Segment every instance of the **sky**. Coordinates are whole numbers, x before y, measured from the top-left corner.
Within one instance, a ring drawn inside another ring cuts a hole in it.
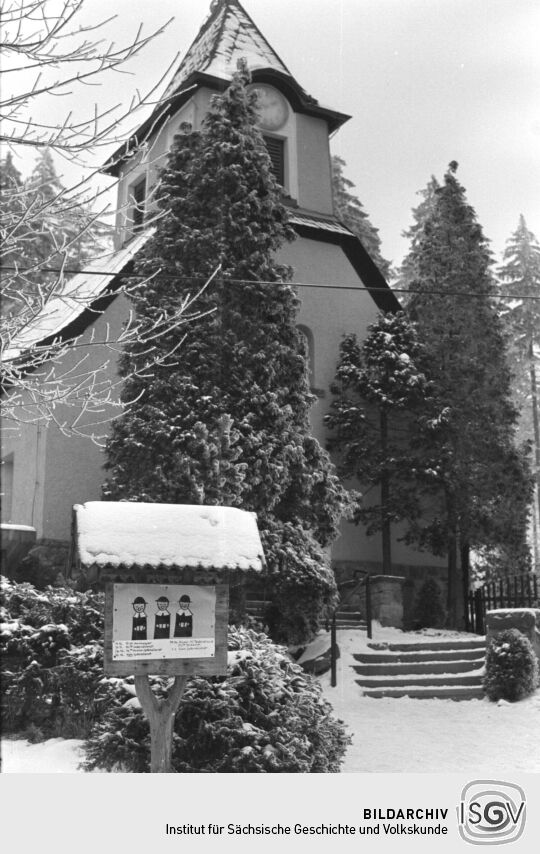
[[[458,177],[498,258],[523,213],[530,229],[540,236],[540,5],[539,0],[242,0],[246,10],[302,87],[324,104],[353,117],[332,139],[332,151],[346,159],[345,172],[381,238],[383,255],[398,265],[409,246],[402,233],[412,222],[411,210],[419,201],[417,194],[434,174],[440,181],[450,160],[459,162]],[[148,33],[171,18],[175,19],[127,67],[130,73],[105,76],[101,87],[80,87],[59,98],[40,101],[33,114],[63,117],[68,110],[87,111],[129,102],[133,94],[155,85],[177,54],[184,55],[209,10],[211,0],[86,0],[82,21],[95,23],[112,17],[100,30],[102,36],[122,44],[134,35],[140,22]],[[118,128],[120,137],[146,116],[142,111]],[[96,156],[103,161],[116,146],[102,148]],[[63,166],[58,169],[71,181],[74,167]],[[24,173],[28,168],[28,154],[18,163]]]

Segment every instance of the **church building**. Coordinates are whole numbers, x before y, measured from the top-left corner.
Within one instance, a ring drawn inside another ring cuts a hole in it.
[[[323,419],[331,403],[330,386],[334,379],[341,340],[346,333],[355,333],[361,341],[380,311],[396,311],[400,307],[387,282],[356,236],[336,218],[333,211],[329,138],[351,117],[321,104],[301,86],[237,0],[214,0],[206,20],[177,68],[158,106],[133,136],[112,155],[102,170],[118,179],[118,208],[114,255],[95,263],[96,274],[81,273],[68,282],[68,293],[20,336],[19,348],[79,334],[77,351],[63,355],[61,370],[74,370],[87,344],[86,369],[106,365],[112,376],[116,376],[115,354],[101,345],[105,328],[110,338],[119,335],[130,309],[125,294],[115,293],[135,254],[149,237],[152,204],[149,198],[174,137],[184,122],[199,130],[213,95],[226,89],[240,59],[246,60],[258,98],[259,122],[278,182],[282,185],[290,210],[290,221],[296,232],[296,240],[280,249],[278,260],[293,267],[295,283],[313,286],[299,288],[300,305],[297,323],[308,341],[310,380],[315,400],[311,413],[313,432],[323,446],[328,442]],[[100,499],[103,480],[103,450],[84,435],[66,436],[61,426],[74,416],[59,405],[55,423],[27,425],[3,444],[4,498],[1,521],[33,530],[44,554],[66,555],[69,544],[73,505]],[[350,577],[354,570],[381,572],[381,544],[379,536],[367,537],[360,526],[343,522],[343,534],[333,547],[332,559],[339,580]],[[441,577],[441,561],[428,553],[417,552],[397,540],[393,545],[394,573],[419,581],[432,571]],[[82,435],[92,430],[84,413],[78,426]],[[87,306],[91,298],[101,314]]]

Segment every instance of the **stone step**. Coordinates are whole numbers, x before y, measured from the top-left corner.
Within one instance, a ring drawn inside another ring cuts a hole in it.
[[[429,651],[424,650],[407,652],[397,652],[391,653],[377,652],[361,653],[353,654],[353,658],[357,661],[363,663],[386,663],[417,662],[467,660],[484,661],[484,649],[453,649],[451,650]]]
[[[355,623],[353,624],[345,623],[343,624],[336,624],[336,631],[360,631],[364,632],[368,629],[365,623]]]
[[[458,686],[438,687],[428,686],[424,687],[412,686],[406,687],[386,688],[363,690],[364,696],[374,698],[396,698],[407,697],[419,699],[450,699],[456,701],[475,699],[481,699],[484,695],[482,688],[474,686]]]
[[[374,641],[367,645],[377,652],[410,652],[422,650],[430,651],[447,650],[454,650],[462,648],[469,650],[474,649],[485,649],[486,645],[486,641],[485,637],[472,637],[462,641],[440,641],[426,642],[422,641],[407,644],[391,643],[385,644],[383,650],[380,645]]]
[[[397,688],[407,686],[440,688],[450,686],[475,686],[481,688],[483,673],[475,673],[470,674],[450,676],[446,674],[438,676],[434,674],[409,674],[398,677],[391,676],[374,677],[372,678],[366,677],[354,681],[364,688],[375,689],[386,687]]]
[[[423,663],[414,662],[384,663],[363,664],[353,665],[353,670],[360,675],[380,675],[389,676],[399,674],[426,674],[461,673],[479,669],[483,665],[483,660],[469,660],[461,661],[438,661]]]

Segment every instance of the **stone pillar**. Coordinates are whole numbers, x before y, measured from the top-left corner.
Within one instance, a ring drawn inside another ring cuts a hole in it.
[[[497,634],[502,631],[509,629],[516,628],[530,640],[537,657],[540,663],[540,609],[536,608],[509,608],[489,611],[486,614],[486,637],[488,642]]]
[[[398,576],[372,575],[370,579],[371,587],[372,619],[377,620],[382,626],[403,627],[403,586],[406,578]]]

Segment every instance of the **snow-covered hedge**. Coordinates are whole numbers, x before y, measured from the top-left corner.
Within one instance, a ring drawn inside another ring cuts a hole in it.
[[[266,635],[232,627],[229,631],[229,663],[227,677],[210,679],[194,678],[189,683],[176,716],[173,749],[173,766],[177,772],[334,772],[339,770],[349,740],[342,722],[333,718],[330,704],[323,699],[319,684],[292,662],[285,649],[273,644]],[[125,771],[144,772],[149,770],[149,729],[135,696],[132,679],[124,680],[107,680],[99,689],[113,699],[113,705],[93,730],[87,743],[87,768],[120,768]],[[163,691],[164,683],[156,678],[155,690]]]
[[[492,700],[504,699],[512,702],[523,699],[535,691],[539,681],[538,663],[531,643],[528,638],[517,629],[513,628],[501,632],[493,637],[487,649],[486,658],[486,671],[484,681],[484,689],[488,697]]]
[[[24,733],[34,740],[52,736],[85,736],[95,717],[93,703],[96,681],[102,674],[101,640],[103,633],[103,596],[98,594],[77,593],[69,589],[51,588],[41,591],[26,583],[16,583],[2,578],[2,604],[0,610],[0,652],[2,667],[2,720],[5,731]]]

